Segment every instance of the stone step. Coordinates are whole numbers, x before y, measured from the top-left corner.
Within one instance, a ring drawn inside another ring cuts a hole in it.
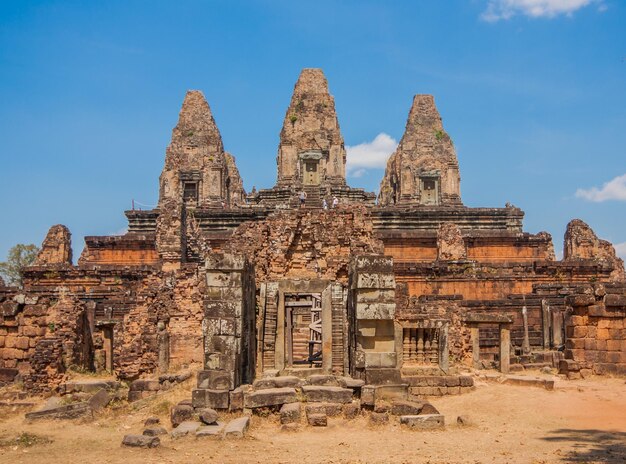
[[[298,401],[295,388],[289,388],[274,388],[252,391],[244,393],[244,407],[253,409],[256,408],[274,406],[280,406],[287,403],[292,403]]]
[[[306,379],[310,377],[310,376],[323,374],[323,368],[286,368],[281,372],[281,376],[293,376],[297,377],[301,379]]]
[[[352,397],[353,391],[350,389],[340,387],[326,386],[303,386],[302,390],[307,402],[317,402],[340,403],[348,403],[352,402]]]
[[[281,376],[277,377],[264,378],[258,379],[253,382],[253,389],[258,390],[266,389],[283,388],[287,387],[292,388],[297,388],[301,386],[303,382],[301,378],[294,376]]]
[[[555,382],[554,379],[543,379],[521,376],[506,376],[503,382],[505,384],[520,386],[526,386],[544,388],[547,390],[554,390],[554,386]]]

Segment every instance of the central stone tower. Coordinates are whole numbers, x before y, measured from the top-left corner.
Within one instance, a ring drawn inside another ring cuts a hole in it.
[[[335,109],[334,99],[329,93],[327,81],[321,69],[303,69],[295,86],[291,101],[286,113],[281,131],[277,162],[278,166],[277,186],[300,188],[304,186],[318,186],[325,187],[346,185],[345,175],[346,153]]]
[[[247,199],[252,203],[281,207],[294,207],[297,194],[302,190],[307,192],[307,206],[321,207],[322,198],[330,202],[336,196],[341,203],[359,203],[374,204],[375,194],[349,187],[346,182],[346,151],[335,108],[334,98],[329,92],[328,83],[321,69],[307,68],[302,70],[296,83],[292,97],[283,122],[277,156],[277,184],[271,189],[266,189],[250,195]]]

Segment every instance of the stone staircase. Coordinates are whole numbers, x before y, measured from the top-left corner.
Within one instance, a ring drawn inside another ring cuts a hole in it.
[[[306,208],[322,208],[322,199],[320,194],[320,190],[319,186],[304,186],[303,188],[307,195],[305,204]]]

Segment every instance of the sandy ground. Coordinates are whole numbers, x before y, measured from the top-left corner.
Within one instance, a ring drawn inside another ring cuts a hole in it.
[[[254,417],[248,437],[240,440],[218,441],[191,437],[174,440],[163,438],[161,447],[154,449],[133,449],[120,447],[125,433],[141,433],[144,419],[158,412],[169,429],[166,400],[173,402],[189,396],[189,387],[182,387],[152,402],[139,411],[107,412],[90,422],[52,422],[25,423],[22,414],[5,414],[0,420],[0,463],[203,463],[416,463],[534,463],[577,462],[626,463],[626,384],[624,379],[595,378],[578,381],[560,381],[554,390],[479,382],[475,391],[464,395],[433,399],[433,403],[446,416],[446,431],[428,432],[410,431],[394,423],[383,426],[370,426],[365,417],[350,421],[330,419],[328,428],[303,427],[295,432],[282,432],[276,418]],[[48,438],[51,443],[28,446],[14,444],[9,441],[25,431]],[[458,426],[455,420],[461,414],[473,421],[472,426]]]

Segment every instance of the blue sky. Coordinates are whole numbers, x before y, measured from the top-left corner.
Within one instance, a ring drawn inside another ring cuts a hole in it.
[[[588,222],[600,236],[618,244],[621,254],[626,256],[626,4],[617,0],[318,1],[314,2],[269,1],[30,1],[0,2],[0,261],[14,243],[41,243],[50,224],[64,223],[73,231],[75,260],[83,247],[82,236],[112,234],[125,228],[124,210],[130,208],[131,199],[154,206],[164,154],[186,90],[201,89],[209,101],[228,151],[235,155],[247,189],[273,186],[276,174],[275,160],[280,128],[299,71],[304,67],[323,67],[335,100],[344,139],[350,150],[350,185],[375,191],[382,176],[385,156],[402,135],[413,94],[434,93],[446,129],[455,142],[461,169],[463,201],[470,206],[503,206],[508,201],[526,211],[525,228],[528,232],[550,231],[559,251],[567,222],[575,216]]]

